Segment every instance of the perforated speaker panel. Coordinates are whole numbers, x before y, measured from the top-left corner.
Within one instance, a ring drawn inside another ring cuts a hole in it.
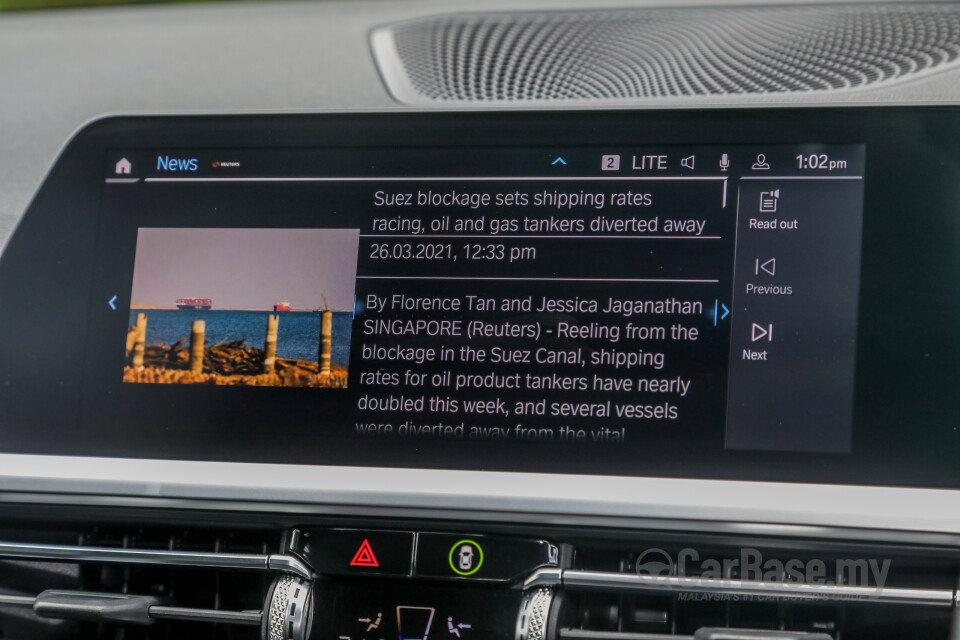
[[[858,5],[786,7],[644,9],[575,12],[451,15],[392,25],[374,31],[372,44],[382,74],[394,96],[403,102],[594,101],[846,90],[871,86],[941,70],[956,63],[960,54],[960,4],[924,4],[920,5]]]

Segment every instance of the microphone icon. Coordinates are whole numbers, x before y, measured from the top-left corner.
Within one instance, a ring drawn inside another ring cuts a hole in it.
[[[727,171],[730,165],[728,154],[725,153],[721,155],[719,165],[722,171]]]

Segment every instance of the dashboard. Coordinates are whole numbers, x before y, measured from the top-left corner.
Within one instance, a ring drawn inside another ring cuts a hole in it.
[[[18,14],[0,25],[0,59],[24,61],[15,73],[1,61],[0,129],[10,134],[0,167],[0,637],[41,639],[266,638],[273,640],[816,640],[960,637],[960,504],[958,371],[960,114],[957,105],[958,13],[954,4],[670,7],[636,4],[579,14],[577,3],[492,3],[486,13],[442,14],[434,3],[331,3],[103,9],[67,17]],[[46,91],[82,70],[92,84],[73,99],[38,111]],[[40,52],[57,32],[78,54],[55,64]],[[255,22],[263,28],[259,47],[241,46]]]

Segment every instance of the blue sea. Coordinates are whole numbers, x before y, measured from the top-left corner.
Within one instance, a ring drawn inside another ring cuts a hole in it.
[[[162,343],[170,346],[185,337],[188,343],[193,320],[205,320],[205,340],[208,347],[222,340],[230,341],[244,339],[249,347],[264,348],[268,311],[213,310],[209,311],[135,309],[130,311],[129,326],[135,326],[138,313],[147,313],[146,345]],[[279,312],[277,357],[318,362],[321,313],[307,312]],[[349,312],[335,312],[333,316],[331,361],[336,365],[348,367],[353,315]]]

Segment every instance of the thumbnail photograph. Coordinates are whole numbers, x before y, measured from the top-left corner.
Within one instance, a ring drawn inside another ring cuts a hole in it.
[[[139,228],[125,350],[124,383],[233,385],[287,387],[345,388],[347,384],[354,301],[359,229],[344,229]]]

